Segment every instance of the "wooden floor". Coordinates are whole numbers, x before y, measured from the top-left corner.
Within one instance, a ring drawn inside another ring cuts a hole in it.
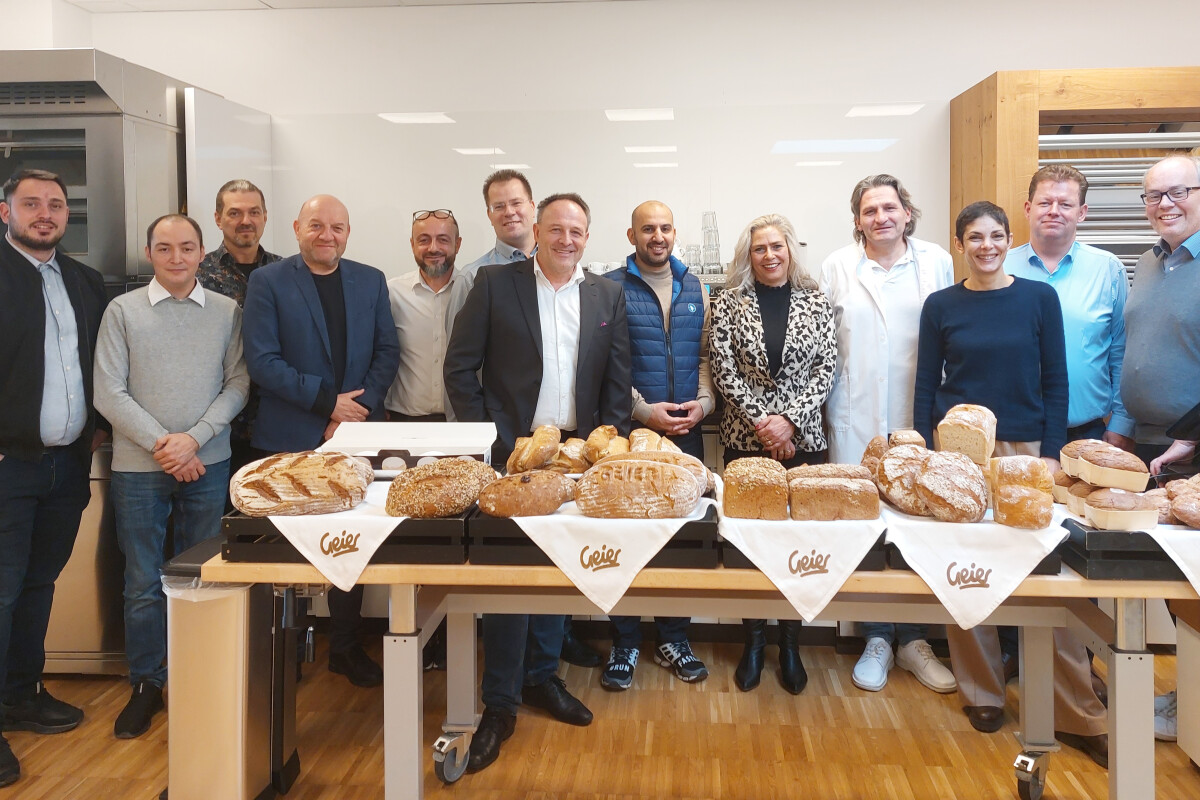
[[[563,665],[566,683],[596,714],[589,729],[562,725],[533,709],[520,715],[517,728],[494,766],[448,787],[439,783],[426,761],[425,782],[427,797],[462,800],[621,800],[632,798],[838,798],[904,800],[1016,798],[1012,762],[1018,750],[1012,714],[1001,732],[987,736],[971,730],[955,695],[934,695],[897,667],[883,693],[860,692],[849,681],[856,656],[837,655],[828,646],[802,649],[811,680],[801,697],[788,696],[775,678],[775,648],[769,647],[770,668],[758,690],[738,692],[731,675],[741,650],[738,645],[698,643],[695,651],[710,667],[711,676],[704,684],[685,686],[645,657],[638,669],[633,690],[611,694],[599,688],[597,671]],[[167,782],[166,714],[140,739],[120,742],[112,737],[112,723],[128,698],[129,688],[120,677],[58,678],[47,683],[53,694],[86,709],[80,729],[56,736],[6,734],[23,767],[23,780],[0,792],[0,800],[154,800]],[[288,800],[356,800],[383,797],[382,689],[360,690],[324,670],[324,652],[319,649],[317,665],[308,665],[298,695],[301,774]],[[1051,761],[1046,798],[1090,800],[1107,796],[1106,773],[1079,752],[1066,748]],[[1174,744],[1156,743],[1157,799],[1200,798],[1200,774]],[[444,673],[425,674],[425,734],[430,745],[439,733],[445,707]],[[1156,658],[1156,683],[1160,692],[1174,687],[1175,658]],[[1009,712],[1016,711],[1016,682],[1010,686]]]

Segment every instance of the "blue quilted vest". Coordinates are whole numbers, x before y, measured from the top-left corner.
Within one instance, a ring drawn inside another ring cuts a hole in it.
[[[657,295],[642,278],[632,255],[629,255],[625,267],[606,274],[608,278],[621,282],[625,290],[631,351],[632,383],[648,403],[670,402],[681,403],[695,400],[698,392],[700,346],[704,320],[703,288],[697,278],[688,272],[684,264],[672,256],[670,260],[673,282],[669,333],[662,324],[663,314]]]

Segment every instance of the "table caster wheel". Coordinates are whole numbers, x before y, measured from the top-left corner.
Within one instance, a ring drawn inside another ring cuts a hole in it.
[[[1045,787],[1045,780],[1046,762],[1048,753],[1027,751],[1018,755],[1014,764],[1017,780],[1017,788],[1019,797],[1023,800],[1038,800],[1042,798]]]
[[[433,750],[434,768],[437,778],[445,784],[450,784],[456,782],[465,773],[469,756],[469,741],[467,735],[463,733],[449,733],[443,735],[434,743]]]

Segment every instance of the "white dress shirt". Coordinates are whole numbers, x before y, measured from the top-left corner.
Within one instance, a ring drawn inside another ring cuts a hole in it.
[[[156,278],[152,278],[147,288],[148,299],[152,307],[156,305],[160,302],[172,296],[169,291],[158,282]],[[196,281],[189,295],[185,298],[193,301],[201,307],[205,307],[205,291],[199,282],[200,281]]]
[[[385,409],[410,416],[445,414],[452,422],[453,412],[446,396],[443,380],[444,359],[454,319],[463,305],[472,284],[470,277],[454,269],[448,283],[436,292],[426,282],[419,269],[388,281],[390,305],[400,346],[400,361],[396,377],[385,396]]]
[[[542,340],[542,378],[531,427],[549,424],[564,430],[577,430],[575,383],[579,352],[580,312],[580,285],[584,279],[583,269],[578,263],[568,281],[560,290],[554,288],[535,260],[534,267]]]

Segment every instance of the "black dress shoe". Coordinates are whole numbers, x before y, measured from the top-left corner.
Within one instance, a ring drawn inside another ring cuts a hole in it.
[[[1060,742],[1083,752],[1091,758],[1095,763],[1103,768],[1107,769],[1109,764],[1108,759],[1108,734],[1102,734],[1087,736],[1056,731],[1055,736]]]
[[[383,683],[383,675],[381,667],[367,655],[361,645],[356,645],[343,653],[330,653],[328,665],[329,671],[345,675],[353,685],[365,688],[370,688],[378,686]]]
[[[444,619],[428,640],[423,650],[423,671],[445,671],[447,659],[446,624]]]
[[[971,724],[977,731],[988,733],[994,733],[1002,728],[1004,717],[1004,711],[1002,707],[986,706],[968,706],[964,708]]]
[[[593,716],[591,711],[580,701],[568,692],[562,679],[553,675],[549,680],[537,685],[524,687],[522,691],[523,704],[544,710],[560,721],[577,726],[587,726],[592,722]]]
[[[511,737],[515,728],[516,716],[502,710],[491,708],[485,708],[479,725],[471,740],[467,766],[467,772],[477,772],[487,767],[497,759],[502,743]]]
[[[0,788],[8,786],[16,782],[20,777],[20,768],[18,760],[4,737],[0,735]]]
[[[750,691],[759,685],[763,668],[763,652],[766,644],[765,633],[766,621],[761,619],[743,619],[743,625],[746,638],[743,652],[735,673],[735,683],[742,692]]]
[[[153,716],[164,709],[161,688],[147,681],[139,681],[132,691],[130,699],[114,722],[114,736],[119,739],[129,739],[138,737],[149,729]]]
[[[560,654],[561,660],[573,665],[588,668],[595,668],[604,663],[605,659],[602,655],[585,644],[570,633],[565,633]]]
[[[40,680],[36,685],[34,694],[19,700],[11,705],[5,704],[3,709],[4,717],[3,731],[28,731],[41,734],[54,734],[72,730],[80,724],[84,715],[82,710],[51,696]]]
[[[801,625],[800,621],[782,620],[778,623],[780,631],[779,648],[780,681],[784,688],[793,695],[799,695],[806,686],[808,678],[807,672],[801,660],[798,648],[798,637]]]

